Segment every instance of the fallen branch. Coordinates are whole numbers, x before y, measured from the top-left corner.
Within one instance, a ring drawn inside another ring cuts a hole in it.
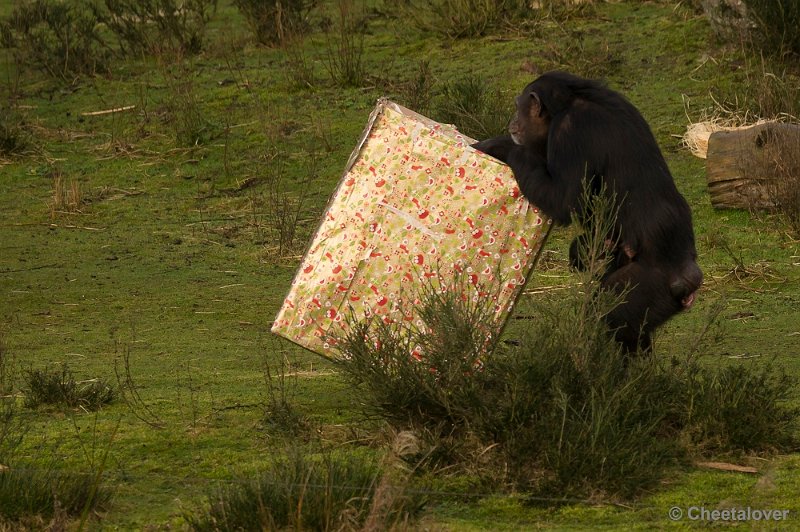
[[[757,474],[758,470],[753,467],[739,465],[721,462],[696,462],[695,465],[699,467],[724,471],[753,474]]]

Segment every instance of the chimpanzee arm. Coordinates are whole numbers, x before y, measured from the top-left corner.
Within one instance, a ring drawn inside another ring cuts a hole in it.
[[[569,173],[563,176],[559,173],[551,173],[553,169],[551,164],[544,157],[532,150],[518,146],[511,151],[507,163],[512,169],[522,193],[530,202],[538,207],[556,223],[560,225],[568,225],[571,220],[571,213],[578,209],[581,177]]]
[[[514,142],[510,135],[503,135],[481,141],[472,145],[472,147],[505,163],[507,163],[511,151],[518,147]]]

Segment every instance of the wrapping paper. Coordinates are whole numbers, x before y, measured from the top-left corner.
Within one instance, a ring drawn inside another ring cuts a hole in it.
[[[476,141],[458,133],[452,126],[439,124],[387,100],[379,101],[330,201],[272,327],[273,332],[325,357],[337,357],[335,342],[355,320],[377,318],[389,322],[415,322],[420,286],[461,287],[465,297],[493,299],[496,334],[500,332],[531,270],[550,223],[540,211],[523,198],[509,167],[469,146]]]

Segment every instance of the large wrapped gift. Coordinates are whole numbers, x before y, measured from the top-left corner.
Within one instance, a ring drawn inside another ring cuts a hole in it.
[[[485,296],[493,299],[496,333],[503,327],[531,269],[550,222],[523,198],[509,167],[469,146],[476,141],[457,132],[453,127],[437,123],[383,99],[377,105],[333,195],[272,327],[272,331],[314,352],[331,357],[339,356],[333,345],[355,320],[378,318],[387,322],[415,322],[414,308],[422,286],[460,287],[473,292],[469,297]],[[496,287],[483,293],[477,287]]]

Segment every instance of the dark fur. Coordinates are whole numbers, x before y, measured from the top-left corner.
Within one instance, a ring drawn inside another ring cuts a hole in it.
[[[509,129],[522,144],[515,143],[510,134],[476,143],[476,148],[505,162],[511,167],[523,194],[558,224],[567,225],[574,214],[583,224],[589,217],[580,201],[585,179],[596,193],[604,183],[606,192],[616,196],[618,212],[615,230],[608,240],[618,243],[601,285],[618,292],[629,286],[627,300],[608,315],[608,322],[628,352],[650,348],[652,331],[690,303],[702,282],[702,273],[698,266],[690,208],[678,190],[649,126],[636,108],[621,95],[601,83],[562,72],[548,72],[528,85],[517,99],[517,114]],[[581,267],[575,240],[570,253],[574,266]]]

